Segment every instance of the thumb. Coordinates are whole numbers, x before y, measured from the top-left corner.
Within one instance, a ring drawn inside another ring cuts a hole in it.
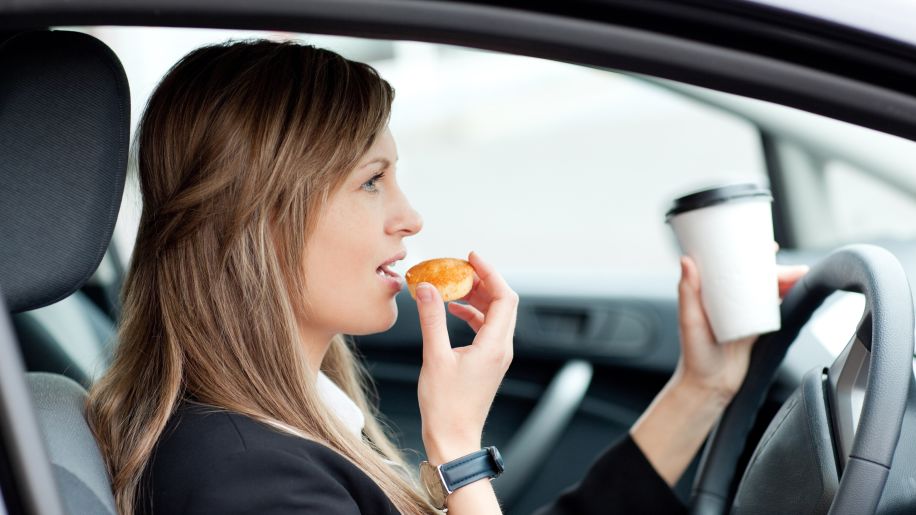
[[[442,356],[451,350],[451,346],[447,330],[445,307],[438,290],[429,283],[419,283],[415,289],[423,343],[423,355],[424,361]]]

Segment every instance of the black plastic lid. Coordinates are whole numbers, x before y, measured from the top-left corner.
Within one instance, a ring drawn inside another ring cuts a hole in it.
[[[683,196],[674,200],[673,205],[666,215],[666,220],[681,213],[736,200],[765,199],[769,201],[773,200],[770,190],[756,183],[741,183],[707,189]]]

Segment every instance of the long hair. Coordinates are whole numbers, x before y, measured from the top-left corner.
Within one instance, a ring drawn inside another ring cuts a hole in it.
[[[368,377],[342,336],[334,337],[321,368],[364,411],[366,440],[352,433],[320,400],[299,338],[298,322],[305,296],[303,265],[307,238],[324,203],[387,125],[394,92],[370,66],[345,59],[333,52],[299,44],[255,40],[208,46],[189,53],[168,72],[150,99],[138,130],[135,148],[143,205],[137,239],[123,290],[123,313],[113,365],[90,391],[87,416],[107,463],[120,515],[133,515],[138,501],[141,478],[164,427],[181,401],[188,398],[280,427],[330,447],[354,463],[375,481],[402,514],[435,513],[412,479],[392,470],[391,460],[406,469],[403,457],[386,435],[367,396]]]

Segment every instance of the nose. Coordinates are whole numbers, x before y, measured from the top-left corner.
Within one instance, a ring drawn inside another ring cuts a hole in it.
[[[387,223],[387,232],[390,234],[398,234],[402,237],[412,236],[420,231],[423,226],[423,221],[422,217],[411,205],[402,191],[398,188],[395,202]]]

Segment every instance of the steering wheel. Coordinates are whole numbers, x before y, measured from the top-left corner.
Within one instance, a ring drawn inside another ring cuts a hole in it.
[[[760,337],[752,353],[747,378],[710,437],[699,466],[689,509],[693,515],[711,515],[755,513],[824,513],[866,515],[876,513],[901,432],[909,386],[913,380],[914,316],[913,301],[904,270],[894,256],[884,249],[868,245],[851,245],[836,250],[810,270],[785,297],[781,309],[783,323],[781,330]],[[829,369],[809,371],[794,394],[785,402],[758,443],[738,486],[735,482],[737,464],[765,395],[787,350],[809,318],[829,295],[840,290],[865,294],[866,310],[851,340]]]

